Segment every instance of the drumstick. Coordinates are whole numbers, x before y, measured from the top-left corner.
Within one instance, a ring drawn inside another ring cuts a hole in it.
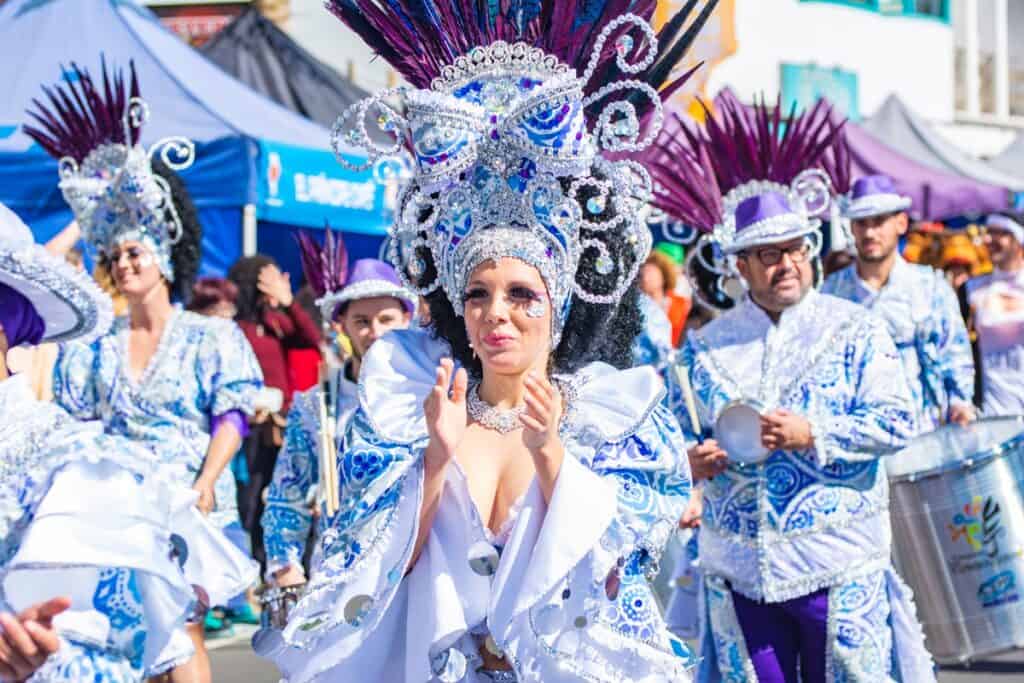
[[[319,397],[321,456],[320,488],[325,502],[325,506],[328,516],[332,516],[336,510],[338,505],[336,488],[332,487],[333,472],[336,465],[333,450],[333,441],[328,416],[326,392],[321,390]]]
[[[676,378],[682,390],[686,409],[689,417],[691,428],[696,437],[698,444],[703,444],[704,440],[703,435],[698,416],[691,383],[690,383],[687,370],[682,364],[676,364],[674,367]]]

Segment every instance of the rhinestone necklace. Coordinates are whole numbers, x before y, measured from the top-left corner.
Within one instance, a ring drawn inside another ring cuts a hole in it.
[[[472,387],[467,396],[467,409],[469,414],[477,423],[486,428],[505,435],[522,427],[519,416],[525,412],[525,407],[518,407],[511,409],[502,409],[489,405],[479,395],[479,383]]]

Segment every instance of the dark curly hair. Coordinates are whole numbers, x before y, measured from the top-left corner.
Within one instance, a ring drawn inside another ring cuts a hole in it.
[[[170,188],[174,207],[181,222],[183,233],[181,238],[171,249],[171,263],[174,273],[174,281],[171,287],[172,298],[188,305],[192,295],[192,288],[199,270],[201,254],[202,230],[197,210],[184,183],[178,174],[157,158],[152,160],[151,164],[154,174],[164,179]]]
[[[639,287],[635,278],[618,302],[610,304],[593,304],[573,295],[569,314],[564,326],[560,341],[550,358],[549,371],[553,373],[573,373],[590,362],[601,361],[621,369],[633,366],[633,343],[642,330],[643,321],[639,303]],[[599,274],[593,265],[599,255],[596,249],[588,248],[581,256],[576,275],[577,281],[589,291],[601,294],[613,292],[621,272],[635,269],[639,260],[631,244],[627,244],[625,236],[613,230],[593,231],[582,229],[580,240],[599,239],[607,248],[615,263],[613,270],[606,275]],[[475,377],[481,377],[482,367],[471,350],[464,320],[456,314],[451,303],[442,289],[438,288],[426,297],[430,314],[430,328],[436,336],[448,342],[457,361]],[[420,287],[434,280],[437,272],[429,248],[419,247],[417,253],[427,266],[419,279],[405,273],[411,282]],[[596,188],[584,187],[577,198],[583,207],[597,192]],[[606,221],[614,217],[613,202],[607,202],[605,212],[596,219]],[[570,180],[562,180],[563,190],[568,193]],[[596,171],[593,176],[603,179]]]

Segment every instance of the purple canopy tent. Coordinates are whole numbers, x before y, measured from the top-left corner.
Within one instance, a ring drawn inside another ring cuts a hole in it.
[[[987,184],[925,166],[910,159],[890,147],[855,123],[847,121],[845,128],[851,156],[853,178],[880,173],[892,177],[899,192],[913,199],[913,207],[910,213],[918,220],[940,221],[966,215],[981,214],[1009,208],[1012,201],[1011,192],[1005,188]],[[716,103],[721,98],[737,98],[727,87],[716,96]]]

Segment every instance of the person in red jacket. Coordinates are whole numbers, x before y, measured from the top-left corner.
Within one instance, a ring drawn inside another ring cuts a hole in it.
[[[300,349],[319,350],[320,334],[316,324],[293,295],[289,275],[281,271],[272,258],[261,255],[242,258],[229,270],[228,277],[238,288],[236,320],[251,345],[263,372],[265,386],[280,390],[284,398],[279,410],[266,409],[257,412],[253,429],[245,445],[250,481],[239,494],[239,506],[244,527],[250,532],[255,558],[262,563],[262,532],[259,520],[263,511],[262,492],[271,480],[278,450],[281,446],[286,415],[296,388],[292,386],[288,369],[288,352]]]

